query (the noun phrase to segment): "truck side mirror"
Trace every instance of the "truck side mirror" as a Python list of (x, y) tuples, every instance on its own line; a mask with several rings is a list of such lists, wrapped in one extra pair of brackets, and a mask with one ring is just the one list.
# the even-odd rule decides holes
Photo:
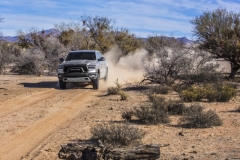
[(61, 63), (65, 60), (63, 58), (59, 58), (59, 62)]
[(105, 61), (105, 59), (106, 58), (102, 57), (98, 60), (101, 61)]

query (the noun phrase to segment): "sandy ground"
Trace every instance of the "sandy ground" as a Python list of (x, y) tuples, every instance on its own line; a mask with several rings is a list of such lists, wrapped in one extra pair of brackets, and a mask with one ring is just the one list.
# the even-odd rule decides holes
[[(142, 105), (149, 100), (143, 91), (128, 91), (129, 99), (126, 101), (120, 101), (120, 96), (106, 96), (106, 88), (102, 88), (97, 91), (91, 89), (91, 85), (68, 85), (66, 90), (58, 90), (57, 77), (16, 76), (18, 75), (0, 75), (0, 159), (6, 160), (16, 160), (21, 159), (28, 160), (32, 159), (37, 160), (51, 160), (58, 159), (57, 155), (63, 144), (79, 139), (87, 139), (91, 138), (90, 129), (100, 123), (107, 123), (113, 121), (122, 121), (121, 114), (124, 110)], [(202, 103), (205, 108), (215, 110), (219, 115), (223, 121), (223, 126), (204, 129), (192, 129), (180, 128), (177, 123), (179, 117), (175, 116), (171, 116), (172, 122), (164, 125), (142, 125), (132, 124), (148, 132), (142, 141), (144, 144), (155, 143), (153, 144), (168, 145), (165, 147), (161, 147), (161, 159), (217, 159), (240, 159), (240, 113), (234, 111), (240, 104), (239, 92), (237, 97), (227, 103)], [(167, 98), (177, 97), (175, 93), (170, 93)], [(180, 136), (178, 132), (183, 132), (184, 136)]]

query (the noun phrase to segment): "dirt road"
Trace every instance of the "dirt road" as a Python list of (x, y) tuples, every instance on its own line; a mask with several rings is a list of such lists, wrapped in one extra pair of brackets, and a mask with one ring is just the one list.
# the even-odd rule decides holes
[[(69, 86), (67, 90), (61, 90), (57, 89), (57, 82), (54, 77), (50, 78), (51, 81), (44, 79), (44, 77), (28, 77), (24, 83), (18, 83), (24, 80), (13, 76), (8, 80), (6, 75), (0, 78), (1, 95), (0, 116), (0, 135), (1, 133), (0, 142), (0, 159), (17, 160), (23, 157), (38, 145), (53, 132), (66, 122), (72, 118), (81, 111), (81, 107), (87, 105), (87, 103), (92, 101), (99, 92), (91, 89), (91, 86), (85, 85), (79, 86)], [(5, 97), (10, 94), (15, 96), (7, 98)], [(49, 84), (44, 86), (43, 84)]]
[[(149, 105), (149, 98), (145, 91), (139, 90), (128, 91), (129, 99), (126, 101), (121, 101), (119, 95), (112, 95), (106, 96), (106, 86), (97, 91), (93, 90), (91, 85), (67, 85), (67, 90), (59, 90), (56, 77), (17, 76), (12, 75), (0, 75), (0, 160), (53, 160), (58, 159), (58, 153), (61, 148), (61, 145), (81, 139), (85, 140), (91, 138), (91, 128), (103, 123), (121, 122), (123, 120), (121, 116), (122, 112), (144, 105)], [(161, 159), (205, 159), (213, 160), (226, 159), (240, 159), (240, 138), (239, 134), (240, 130), (240, 112), (236, 111), (240, 103), (240, 87), (238, 95), (228, 102), (203, 102), (199, 103), (207, 110), (212, 109), (219, 115), (223, 122), (222, 126), (198, 129), (192, 128), (182, 128), (177, 125), (181, 116), (170, 116), (172, 121), (168, 124), (150, 125), (139, 125), (135, 123), (130, 124), (143, 130), (147, 133), (142, 140), (143, 144), (159, 144), (163, 146), (168, 143), (167, 147), (161, 147)], [(176, 98), (179, 96), (174, 92), (172, 92), (167, 95), (162, 95), (169, 99)], [(184, 137), (178, 134), (183, 131)]]

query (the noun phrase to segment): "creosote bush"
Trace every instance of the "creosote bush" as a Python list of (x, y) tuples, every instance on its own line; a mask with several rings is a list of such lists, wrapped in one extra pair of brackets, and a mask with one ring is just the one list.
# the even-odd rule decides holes
[[(196, 108), (195, 106), (195, 110), (189, 110), (188, 114), (185, 117), (181, 118), (181, 122), (185, 123), (186, 127), (195, 128), (208, 128), (214, 126), (220, 126), (222, 125), (222, 121), (218, 115), (218, 114), (213, 111), (214, 110), (209, 110), (204, 112), (201, 107)], [(193, 109), (192, 107), (191, 109)], [(199, 111), (200, 110), (202, 111)]]
[(121, 100), (127, 100), (128, 98), (128, 94), (122, 90), (121, 91), (120, 89), (119, 94), (121, 98)]
[(148, 106), (141, 106), (138, 108), (134, 108), (133, 112), (132, 110), (134, 116), (140, 121), (144, 124), (154, 124), (169, 123), (170, 121), (169, 116), (167, 112), (165, 99), (161, 97), (156, 97), (154, 93), (154, 95), (149, 97), (152, 97), (151, 103), (152, 101), (152, 105)]
[(214, 101), (221, 102), (227, 102), (237, 94), (237, 92), (233, 87), (229, 85), (225, 85), (217, 83), (212, 85), (209, 84), (202, 87), (189, 87), (188, 89), (184, 90), (180, 93), (180, 97), (181, 97), (183, 101), (188, 102), (200, 101), (204, 99), (208, 100), (210, 102), (216, 102)]
[(163, 110), (166, 114), (171, 115), (184, 115), (187, 109), (187, 108), (184, 103), (183, 101), (179, 100), (170, 100), (166, 101), (164, 97), (160, 97), (155, 94), (151, 95), (150, 94), (149, 98), (152, 103), (152, 106), (153, 108)]
[(122, 85), (118, 82), (118, 78), (114, 83), (115, 83), (115, 86), (109, 87), (107, 89), (108, 95), (118, 95), (121, 90), (122, 90)]
[(126, 121), (131, 121), (132, 116), (134, 116), (140, 121), (144, 124), (154, 124), (169, 123), (170, 121), (169, 116), (172, 115), (185, 115), (187, 111), (187, 108), (183, 102), (178, 100), (172, 100), (166, 101), (165, 98), (157, 96), (156, 94), (151, 94), (153, 95), (149, 95), (149, 98), (152, 103), (150, 106), (140, 106), (139, 108), (135, 108), (132, 110), (123, 112), (122, 114), (122, 118), (128, 120)]
[(119, 89), (116, 87), (108, 87), (107, 89), (108, 95), (118, 95), (119, 93)]
[(165, 98), (156, 94), (157, 93), (153, 93), (153, 94), (148, 95), (148, 97), (151, 103), (152, 101), (153, 103), (156, 102), (161, 102), (161, 103), (165, 102)]
[(131, 121), (132, 117), (134, 114), (135, 113), (131, 110), (126, 110), (128, 111), (124, 111), (122, 114), (122, 118), (128, 121)]
[(107, 89), (108, 95), (120, 95), (120, 99), (123, 100), (127, 100), (129, 96), (128, 95), (127, 93), (122, 90), (122, 85), (118, 82), (118, 78), (114, 83), (115, 83), (115, 86), (109, 87)]
[(169, 123), (170, 121), (169, 116), (165, 111), (163, 107), (162, 109), (162, 106), (157, 107), (159, 108), (155, 108), (151, 106), (150, 107), (148, 106), (141, 106), (140, 108), (136, 108), (134, 114), (142, 123), (147, 124), (154, 124)]
[(178, 100), (171, 100), (167, 102), (167, 110), (169, 114), (174, 115), (182, 115), (186, 114), (187, 110), (187, 108), (183, 102), (184, 101)]
[(101, 140), (105, 145), (116, 146), (126, 146), (137, 143), (138, 142), (144, 137), (145, 133), (145, 132), (129, 124), (118, 124), (113, 123), (109, 124), (100, 124), (95, 127), (91, 128), (92, 137)]
[(158, 86), (153, 86), (151, 90), (153, 90), (150, 92), (154, 93), (159, 94), (168, 94), (171, 89), (171, 87), (163, 85), (156, 85)]
[(203, 108), (204, 109), (201, 105), (197, 104), (194, 104), (189, 107), (186, 107), (185, 112), (185, 114), (186, 116), (191, 115), (189, 116), (203, 112)]

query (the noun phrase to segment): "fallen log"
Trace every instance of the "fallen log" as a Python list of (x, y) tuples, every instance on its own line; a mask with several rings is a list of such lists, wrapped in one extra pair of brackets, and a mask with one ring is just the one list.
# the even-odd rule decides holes
[(80, 141), (72, 143), (70, 143), (66, 145), (62, 145), (62, 149), (59, 151), (58, 155), (60, 159), (75, 160), (155, 160), (160, 158), (160, 146), (156, 144), (143, 145), (135, 146), (131, 148), (127, 147), (122, 147), (116, 148), (110, 147), (106, 147), (98, 141), (96, 140), (87, 140), (85, 141)]

